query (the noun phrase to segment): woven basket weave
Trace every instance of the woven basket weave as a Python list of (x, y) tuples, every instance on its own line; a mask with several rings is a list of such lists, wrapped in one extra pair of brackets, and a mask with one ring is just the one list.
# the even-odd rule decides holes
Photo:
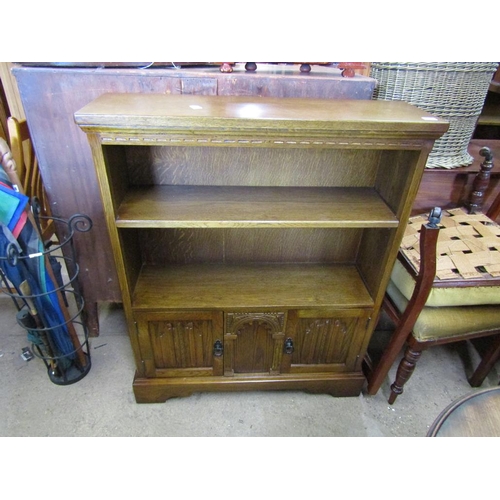
[[(436, 276), (438, 280), (463, 279), (477, 279), (482, 280), (500, 277), (500, 226), (481, 213), (470, 215), (462, 207), (443, 211), (437, 246), (437, 263)], [(400, 249), (417, 273), (420, 265), (420, 232), (422, 225), (428, 223), (428, 217), (424, 215), (410, 217)]]
[(436, 142), (426, 164), (426, 168), (453, 168), (469, 165), (474, 161), (467, 150), (484, 103), (492, 77), (498, 66), (496, 62), (372, 62), (370, 76), (378, 81), (378, 85), (374, 92), (374, 99), (387, 100), (402, 100), (413, 104), (450, 122), (449, 130)]

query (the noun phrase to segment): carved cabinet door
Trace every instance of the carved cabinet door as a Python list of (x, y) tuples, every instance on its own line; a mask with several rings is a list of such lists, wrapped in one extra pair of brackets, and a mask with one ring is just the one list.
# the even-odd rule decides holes
[(142, 363), (147, 377), (174, 377), (222, 375), (223, 361), (222, 313), (214, 311), (164, 313), (152, 312), (141, 312), (135, 314)]
[(225, 316), (224, 339), (224, 376), (231, 376), (239, 374), (262, 373), (279, 373), (284, 336), (285, 318), (285, 312), (253, 312), (247, 313), (227, 312)]
[(299, 310), (289, 311), (288, 316), (281, 368), (282, 373), (351, 371), (360, 369), (361, 364), (360, 353), (364, 340), (368, 322), (370, 318), (371, 310), (359, 309), (346, 309), (344, 310)]

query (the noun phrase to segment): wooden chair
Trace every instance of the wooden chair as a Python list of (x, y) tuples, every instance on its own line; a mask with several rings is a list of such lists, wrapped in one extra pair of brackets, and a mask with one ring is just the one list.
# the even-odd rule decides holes
[[(391, 386), (390, 405), (394, 402), (413, 372), (416, 363), (425, 349), (432, 346), (500, 334), (500, 226), (494, 221), (498, 217), (500, 196), (493, 203), (487, 214), (482, 214), (480, 210), (493, 165), (493, 157), (489, 148), (482, 148), (480, 154), (485, 158), (475, 179), (467, 207), (443, 211), (437, 208), (430, 213), (427, 221), (425, 216), (417, 216), (410, 219), (386, 292), (383, 308), (396, 327), (394, 332), (379, 361), (368, 371), (368, 394), (376, 394), (403, 347), (408, 344), (398, 368), (396, 378)], [(496, 360), (495, 353), (500, 351), (500, 335), (495, 339), (489, 352), (468, 382), (475, 386), (481, 385)]]
[(10, 150), (17, 169), (18, 176), (21, 182), (23, 192), (31, 199), (37, 198), (40, 205), (40, 224), (42, 232), (42, 236), (45, 241), (49, 240), (55, 233), (54, 222), (51, 218), (51, 210), (43, 184), (41, 176), (26, 120), (19, 120), (13, 117), (9, 117), (7, 121)]

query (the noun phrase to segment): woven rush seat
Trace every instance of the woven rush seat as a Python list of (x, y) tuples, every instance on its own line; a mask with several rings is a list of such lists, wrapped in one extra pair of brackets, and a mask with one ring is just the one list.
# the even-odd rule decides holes
[[(425, 307), (438, 307), (500, 304), (500, 226), (482, 213), (469, 214), (462, 207), (442, 212), (437, 250), (436, 277)], [(420, 232), (422, 225), (427, 222), (427, 215), (421, 215), (410, 218), (400, 249), (404, 262), (397, 260), (391, 275), (391, 282), (400, 292), (407, 301), (411, 298), (415, 285), (415, 278), (420, 266)]]

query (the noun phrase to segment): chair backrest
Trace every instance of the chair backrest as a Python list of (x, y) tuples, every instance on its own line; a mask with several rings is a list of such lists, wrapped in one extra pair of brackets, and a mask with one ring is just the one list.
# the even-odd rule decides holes
[(43, 184), (36, 156), (34, 150), (26, 120), (19, 120), (13, 117), (9, 117), (7, 121), (9, 137), (9, 144), (13, 160), (14, 160), (21, 186), (19, 187), (30, 199), (37, 198), (39, 202), (41, 211), (39, 215), (44, 216), (40, 220), (43, 238), (48, 239), (55, 234), (53, 221), (50, 219), (51, 213), (49, 202)]

